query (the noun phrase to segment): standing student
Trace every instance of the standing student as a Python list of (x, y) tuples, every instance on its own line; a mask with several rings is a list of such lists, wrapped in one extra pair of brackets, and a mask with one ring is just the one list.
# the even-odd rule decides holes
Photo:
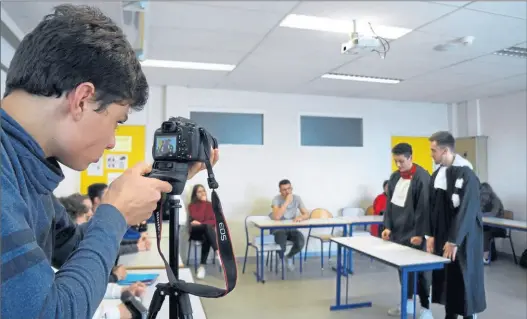
[[(384, 215), (384, 213), (386, 209), (387, 200), (388, 184), (388, 180), (383, 181), (383, 193), (379, 194), (375, 199), (373, 203), (373, 215)], [(379, 225), (371, 225), (371, 229), (370, 231), (371, 235), (376, 237), (380, 237), (379, 229), (380, 229)]]
[(483, 259), (483, 226), (481, 210), (479, 180), (472, 169), (472, 165), (460, 155), (455, 153), (455, 140), (449, 132), (437, 132), (429, 138), (431, 145), (431, 152), (434, 162), (440, 166), (434, 173), (431, 180), (430, 217), (427, 229), (427, 251), (451, 259), (451, 263), (446, 264), (443, 270), (433, 270), (432, 285), (432, 302), (445, 305), (446, 319), (456, 319), (459, 315), (465, 318), (476, 318), (476, 314), (486, 310), (486, 300), (484, 284)]
[[(480, 187), (481, 201), (481, 210), (484, 216), (490, 217), (503, 218), (504, 216), (504, 207), (501, 200), (493, 190), (489, 183), (483, 182)], [(490, 264), (491, 241), (493, 237), (504, 237), (506, 234), (506, 230), (501, 228), (489, 226), (484, 225), (483, 229), (484, 231), (484, 247), (483, 260), (484, 264)]]
[(211, 246), (215, 254), (218, 249), (216, 237), (215, 224), (216, 220), (213, 210), (212, 204), (209, 200), (208, 202), (206, 189), (202, 185), (198, 184), (193, 187), (191, 195), (191, 201), (188, 207), (189, 212), (190, 230), (190, 239), (202, 242), (201, 249), (201, 255), (200, 266), (197, 272), (197, 278), (202, 279), (205, 277), (206, 272), (205, 267)]
[[(393, 147), (392, 152), (393, 159), (399, 169), (393, 173), (388, 182), (388, 199), (384, 216), (384, 229), (382, 233), (383, 239), (424, 251), (426, 247), (424, 242), (425, 228), (429, 204), (429, 188), (430, 176), (428, 172), (420, 166), (414, 163), (412, 158), (413, 152), (411, 145), (402, 142)], [(429, 319), (433, 318), (430, 308), (429, 294), (430, 288), (429, 273), (419, 272), (417, 276), (417, 293), (420, 299), (421, 306), (420, 319)], [(414, 314), (414, 302), (413, 298), (414, 292), (414, 276), (410, 275), (408, 279), (407, 285), (407, 314)], [(389, 310), (387, 315), (394, 316), (400, 316), (401, 310), (400, 305)]]
[[(293, 220), (294, 222), (298, 222), (309, 219), (309, 213), (305, 207), (303, 202), (300, 196), (293, 194), (293, 189), (290, 181), (286, 179), (279, 181), (279, 188), (280, 194), (274, 197), (272, 204), (272, 212), (270, 215), (273, 220)], [(305, 241), (303, 234), (297, 229), (277, 229), (272, 231), (275, 241), (281, 248), (280, 255), (282, 259), (286, 258), (287, 267), (289, 271), (294, 271), (293, 256), (302, 251)], [(293, 244), (293, 245), (289, 253), (285, 256), (286, 244), (289, 239)]]

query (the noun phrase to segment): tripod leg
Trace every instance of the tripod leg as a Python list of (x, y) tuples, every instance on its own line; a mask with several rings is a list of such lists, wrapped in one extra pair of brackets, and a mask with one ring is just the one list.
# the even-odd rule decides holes
[(177, 297), (178, 298), (179, 312), (179, 318), (182, 319), (191, 319), (193, 318), (192, 313), (192, 308), (190, 302), (189, 295), (186, 293), (179, 293)]
[(165, 292), (158, 286), (155, 292), (148, 310), (148, 319), (155, 319), (157, 316), (157, 314), (161, 308), (163, 303), (166, 296)]

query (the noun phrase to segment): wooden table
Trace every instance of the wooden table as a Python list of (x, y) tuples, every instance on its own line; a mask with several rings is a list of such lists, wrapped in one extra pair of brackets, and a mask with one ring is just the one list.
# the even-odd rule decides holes
[[(165, 265), (157, 249), (157, 243), (154, 239), (151, 249), (148, 251), (144, 251), (132, 254), (124, 255), (120, 257), (118, 263), (124, 265), (127, 269), (131, 270), (144, 269), (165, 269)], [(169, 242), (168, 238), (161, 238), (161, 250), (168, 262), (169, 254)], [(180, 254), (179, 257), (179, 267), (182, 268), (184, 267)]]
[[(407, 319), (407, 292), (408, 276), (413, 273), (414, 277), (414, 301), (415, 297), (417, 278), (417, 273), (423, 271), (428, 271), (443, 268), (445, 264), (450, 262), (449, 259), (426, 253), (426, 252), (384, 240), (373, 236), (359, 236), (355, 237), (343, 237), (330, 239), (338, 245), (337, 251), (336, 304), (330, 307), (330, 311), (366, 307), (371, 307), (372, 302), (354, 303), (348, 303), (348, 284), (349, 277), (347, 272), (343, 271), (342, 261), (342, 248), (351, 249), (361, 253), (390, 266), (397, 268), (401, 273), (401, 319)], [(346, 277), (346, 299), (345, 304), (341, 303), (341, 280), (343, 276)], [(414, 304), (414, 318), (416, 313)]]

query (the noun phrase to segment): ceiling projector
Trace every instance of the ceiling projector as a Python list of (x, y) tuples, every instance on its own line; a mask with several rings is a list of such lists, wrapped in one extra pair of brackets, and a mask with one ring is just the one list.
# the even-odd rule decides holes
[(370, 36), (359, 36), (358, 34), (354, 34), (348, 42), (342, 43), (341, 48), (341, 54), (357, 54), (365, 50), (371, 51), (381, 46), (381, 43), (378, 37)]

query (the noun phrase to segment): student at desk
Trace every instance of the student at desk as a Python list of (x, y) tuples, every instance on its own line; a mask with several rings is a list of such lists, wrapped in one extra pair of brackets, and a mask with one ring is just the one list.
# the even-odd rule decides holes
[[(424, 251), (426, 246), (424, 241), (426, 217), (428, 212), (430, 175), (425, 169), (413, 162), (413, 151), (411, 145), (403, 142), (393, 147), (392, 151), (393, 159), (399, 169), (391, 175), (388, 184), (388, 200), (384, 217), (384, 225), (385, 229), (382, 233), (383, 240), (391, 240), (396, 243)], [(429, 273), (421, 272), (417, 276), (417, 291), (421, 304), (420, 319), (432, 319), (429, 297), (430, 283)], [(409, 276), (407, 295), (407, 314), (414, 314), (413, 286), (414, 276)], [(388, 310), (388, 316), (401, 316), (400, 306)]]
[[(272, 202), (272, 212), (269, 216), (274, 220), (293, 220), (297, 222), (309, 219), (309, 213), (304, 204), (300, 196), (292, 194), (293, 189), (290, 181), (286, 179), (279, 182), (279, 187), (280, 195), (275, 196)], [(281, 248), (281, 257), (283, 260), (287, 241), (291, 241), (293, 245), (289, 253), (285, 256), (288, 270), (293, 272), (294, 268), (292, 257), (301, 251), (304, 245), (305, 241), (303, 234), (298, 229), (277, 229), (272, 231), (276, 242)], [(297, 215), (298, 211), (302, 214)]]
[(207, 193), (203, 185), (198, 184), (193, 187), (191, 195), (191, 201), (188, 207), (190, 226), (190, 239), (202, 242), (201, 251), (201, 261), (196, 275), (198, 279), (204, 279), (206, 272), (205, 267), (211, 246), (215, 253), (218, 250), (215, 227), (216, 221), (213, 209), (212, 204), (207, 198)]
[[(504, 218), (504, 208), (502, 202), (492, 188), (488, 183), (485, 182), (480, 185), (481, 203), (481, 210), (486, 217)], [(490, 259), (491, 241), (493, 237), (504, 237), (506, 234), (506, 230), (500, 228), (488, 226), (484, 225), (483, 229), (484, 231), (484, 247), (483, 260), (484, 264), (490, 264)]]

